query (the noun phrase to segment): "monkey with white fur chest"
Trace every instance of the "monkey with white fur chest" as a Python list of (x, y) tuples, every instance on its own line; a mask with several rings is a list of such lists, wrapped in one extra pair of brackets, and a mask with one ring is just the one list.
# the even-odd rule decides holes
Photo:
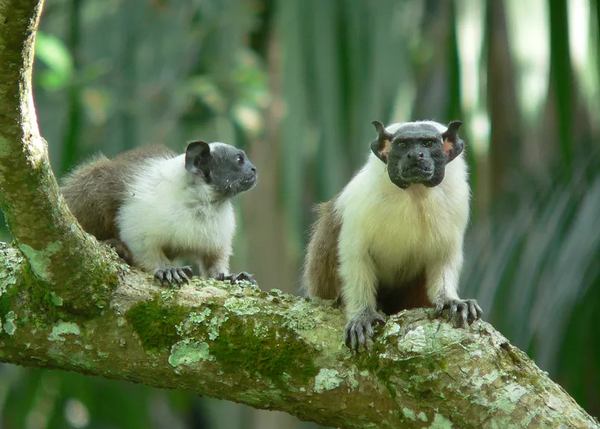
[(457, 134), (461, 122), (455, 121), (446, 126), (432, 121), (393, 124), (386, 128), (377, 121), (373, 121), (379, 135), (371, 144), (372, 154), (364, 167), (334, 199), (320, 206), (318, 219), (313, 227), (304, 269), (303, 284), (310, 296), (341, 300), (349, 321), (346, 327), (346, 345), (356, 350), (374, 335), (373, 325), (386, 321), (376, 311), (380, 310), (389, 315), (408, 308), (435, 306), (439, 315), (446, 308), (451, 314), (458, 313), (461, 324), (480, 318), (482, 311), (474, 300), (461, 300), (458, 295), (458, 282), (463, 260), (463, 241), (469, 213), (469, 190), (466, 165), (462, 154), (464, 143)]
[(62, 191), (72, 212), (86, 231), (112, 244), (120, 255), (134, 265), (154, 274), (162, 282), (180, 284), (188, 281), (191, 271), (190, 267), (177, 267), (173, 262), (173, 258), (184, 257), (197, 261), (201, 273), (208, 277), (234, 280), (251, 279), (246, 273), (236, 276), (229, 275), (229, 261), (236, 224), (231, 198), (254, 187), (257, 177), (256, 170), (243, 151), (227, 144), (197, 141), (189, 144), (184, 155), (176, 155), (165, 147), (153, 146), (141, 147), (122, 154), (111, 160), (101, 157), (80, 167), (65, 179)]

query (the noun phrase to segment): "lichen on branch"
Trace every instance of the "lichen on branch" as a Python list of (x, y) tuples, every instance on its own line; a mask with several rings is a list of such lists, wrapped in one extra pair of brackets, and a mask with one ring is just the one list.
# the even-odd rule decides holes
[(596, 427), (594, 421), (558, 386), (527, 357), (485, 322), (477, 322), (465, 329), (435, 318), (431, 309), (405, 311), (391, 318), (380, 331), (370, 351), (354, 355), (343, 344), (344, 316), (328, 301), (315, 301), (284, 294), (277, 290), (266, 292), (248, 283), (233, 285), (217, 281), (195, 279), (181, 290), (165, 289), (153, 283), (151, 276), (132, 270), (123, 269), (119, 286), (102, 312), (92, 317), (70, 312), (59, 300), (46, 297), (44, 306), (37, 305), (40, 299), (36, 294), (39, 279), (28, 273), (28, 262), (15, 248), (4, 245), (0, 250), (0, 317), (3, 330), (0, 334), (0, 360), (24, 365), (56, 368), (140, 382), (155, 387), (184, 389), (195, 393), (244, 403), (255, 407), (281, 410), (324, 425), (349, 428), (394, 427), (493, 427), (490, 422), (505, 427), (543, 427), (548, 424), (572, 427)]

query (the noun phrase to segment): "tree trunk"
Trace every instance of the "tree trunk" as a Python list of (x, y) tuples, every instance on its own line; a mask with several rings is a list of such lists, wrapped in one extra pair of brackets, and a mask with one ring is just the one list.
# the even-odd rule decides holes
[(23, 365), (59, 369), (138, 382), (155, 387), (184, 389), (196, 393), (239, 402), (260, 408), (280, 410), (321, 424), (349, 428), (406, 428), (595, 427), (600, 426), (523, 354), (484, 321), (461, 330), (431, 317), (431, 310), (413, 310), (395, 315), (382, 329), (370, 352), (353, 355), (342, 345), (343, 316), (327, 302), (314, 302), (273, 291), (266, 293), (249, 284), (232, 286), (221, 282), (196, 280), (180, 290), (165, 290), (154, 285), (151, 277), (122, 265), (111, 251), (83, 232), (64, 203), (49, 165), (46, 143), (38, 133), (31, 92), (31, 72), (34, 38), (42, 2), (31, 0), (5, 0), (0, 7), (0, 173), (1, 202), (15, 245), (0, 244), (0, 361)]

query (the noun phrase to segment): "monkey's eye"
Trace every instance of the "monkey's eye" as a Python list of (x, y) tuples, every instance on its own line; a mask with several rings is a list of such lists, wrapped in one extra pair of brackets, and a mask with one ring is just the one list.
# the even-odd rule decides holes
[(244, 157), (241, 155), (237, 155), (236, 157), (236, 161), (238, 165), (243, 165), (244, 163)]
[(433, 147), (431, 146), (435, 143), (433, 141), (429, 140), (430, 141), (425, 141), (423, 145), (424, 145), (424, 147), (428, 148)]
[(407, 142), (403, 141), (399, 141), (397, 144), (399, 145), (397, 146), (403, 149), (407, 148), (408, 145)]

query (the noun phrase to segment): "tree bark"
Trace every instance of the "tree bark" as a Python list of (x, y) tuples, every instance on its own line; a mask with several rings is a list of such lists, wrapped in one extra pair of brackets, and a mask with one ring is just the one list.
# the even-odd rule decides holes
[[(47, 145), (40, 135), (37, 123), (31, 85), (35, 36), (43, 0), (5, 0), (0, 5), (0, 204), (5, 215), (7, 225), (18, 247), (27, 258), (33, 273), (37, 278), (46, 282), (48, 294), (64, 299), (64, 304), (74, 311), (97, 314), (106, 303), (117, 283), (117, 271), (112, 263), (116, 259), (103, 248), (93, 245), (94, 239), (85, 234), (66, 206), (50, 166)], [(69, 281), (77, 280), (80, 286), (76, 289), (69, 287)]]
[(600, 427), (566, 392), (547, 377), (531, 360), (485, 322), (477, 322), (464, 330), (433, 318), (430, 310), (413, 310), (393, 316), (381, 331), (370, 352), (353, 355), (342, 345), (343, 316), (327, 302), (315, 302), (274, 291), (267, 293), (250, 284), (234, 285), (197, 279), (180, 290), (166, 290), (154, 285), (151, 277), (122, 265), (111, 251), (83, 232), (64, 203), (49, 164), (46, 144), (39, 134), (31, 95), (31, 72), (34, 38), (42, 1), (5, 0), (0, 6), (0, 199), (15, 245), (0, 244), (0, 361), (22, 365), (59, 369), (133, 381), (156, 387), (184, 389), (196, 393), (239, 402), (259, 408), (280, 410), (321, 424), (349, 428), (406, 428)]

